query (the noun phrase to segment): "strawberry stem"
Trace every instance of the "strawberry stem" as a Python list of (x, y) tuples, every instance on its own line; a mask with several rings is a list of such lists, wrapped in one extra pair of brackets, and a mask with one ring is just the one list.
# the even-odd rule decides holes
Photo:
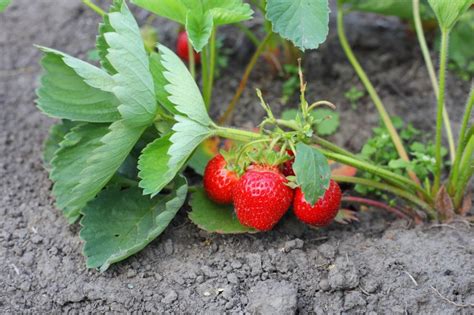
[[(428, 72), (435, 95), (438, 97), (439, 91), (435, 69), (433, 65), (427, 44), (426, 39), (424, 35), (422, 23), (421, 21), (419, 0), (413, 0), (413, 11), (414, 23), (416, 32), (422, 53)], [(450, 121), (448, 113), (445, 107), (443, 110), (443, 119), (446, 131), (446, 135), (448, 140), (451, 161), (453, 164), (456, 157), (454, 139)]]
[(259, 57), (262, 53), (273, 34), (272, 32), (269, 32), (257, 48), (246, 68), (243, 76), (241, 80), (238, 88), (231, 101), (228, 105), (223, 115), (218, 119), (219, 123), (223, 124), (229, 120), (233, 112), (235, 107), (243, 92), (247, 84), (249, 77), (257, 62)]
[(402, 211), (402, 210), (395, 207), (393, 207), (381, 202), (366, 198), (353, 196), (343, 196), (342, 199), (343, 202), (355, 203), (364, 204), (368, 206), (376, 207), (391, 212), (400, 218), (409, 219), (409, 216)]
[(442, 141), (441, 136), (442, 138), (443, 111), (445, 107), (445, 89), (446, 73), (448, 50), (449, 30), (441, 29), (441, 44), (439, 74), (439, 92), (437, 96), (437, 109), (436, 126), (435, 149), (435, 156), (436, 160), (435, 169), (433, 188), (433, 195), (436, 195), (440, 187), (441, 180), (442, 164), (442, 156), (441, 151)]
[(187, 36), (188, 46), (188, 50), (189, 66), (189, 70), (193, 78), (195, 78), (195, 64), (194, 49), (190, 40), (190, 38), (191, 37)]
[(373, 180), (362, 178), (357, 177), (341, 176), (332, 176), (332, 179), (338, 182), (350, 183), (354, 184), (358, 184), (374, 188), (392, 193), (411, 202), (415, 204), (425, 211), (431, 219), (437, 220), (437, 214), (430, 205), (421, 199), (416, 196), (416, 195), (402, 189), (393, 186), (388, 184), (377, 182)]
[(312, 103), (309, 107), (308, 110), (310, 113), (314, 108), (325, 105), (326, 106), (327, 106), (334, 110), (336, 109), (336, 106), (332, 103), (328, 101), (324, 100), (323, 100)]
[(104, 17), (106, 15), (105, 11), (100, 8), (100, 7), (95, 4), (90, 0), (83, 0), (82, 2), (91, 9), (102, 17)]
[(216, 59), (216, 27), (214, 26), (212, 30), (209, 45), (210, 54), (209, 55), (209, 71), (207, 81), (208, 81), (207, 85), (207, 89), (204, 94), (206, 98), (205, 101), (209, 110), (211, 102), (212, 97), (212, 93), (214, 82), (215, 71)]
[(397, 186), (402, 189), (410, 191), (411, 190), (420, 193), (428, 202), (432, 203), (433, 201), (431, 195), (427, 192), (419, 185), (415, 183), (409, 179), (401, 175), (392, 172), (380, 167), (361, 160), (355, 159), (339, 154), (331, 152), (327, 150), (321, 148), (320, 151), (328, 158), (341, 163), (352, 166), (358, 169), (366, 171), (381, 177), (393, 185)]
[[(340, 43), (346, 55), (358, 76), (364, 85), (378, 111), (381, 118), (389, 133), (393, 143), (401, 159), (409, 162), (410, 160), (399, 135), (392, 122), (387, 112), (383, 103), (370, 80), (355, 56), (350, 46), (345, 33), (344, 20), (343, 1), (339, 0), (337, 2), (338, 11), (337, 9), (337, 30)], [(419, 185), (420, 183), (419, 179), (413, 171), (409, 171), (408, 173), (413, 182)]]
[(469, 119), (470, 119), (474, 104), (474, 83), (471, 88), (470, 96), (469, 96), (463, 118), (459, 134), (458, 146), (456, 151), (455, 160), (451, 170), (449, 181), (449, 190), (451, 194), (454, 194), (456, 184), (458, 180), (459, 173), (462, 156), (465, 148), (470, 138), (472, 137), (467, 130), (468, 128)]

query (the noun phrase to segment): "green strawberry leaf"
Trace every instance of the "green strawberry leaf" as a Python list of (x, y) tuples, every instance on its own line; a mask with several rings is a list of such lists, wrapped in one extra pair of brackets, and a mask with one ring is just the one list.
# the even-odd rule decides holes
[(188, 187), (185, 178), (177, 177), (174, 188), (170, 194), (158, 196), (152, 199), (142, 195), (140, 188), (130, 188), (122, 191), (117, 187), (111, 187), (101, 192), (97, 198), (90, 203), (82, 210), (83, 218), (81, 222), (82, 228), (80, 234), (81, 239), (85, 241), (83, 252), (87, 259), (87, 268), (99, 268), (102, 273), (112, 264), (125, 259), (141, 250), (165, 230), (185, 201)]
[(212, 130), (188, 118), (181, 116), (175, 116), (176, 122), (172, 129), (175, 133), (169, 138), (172, 144), (168, 151), (170, 158), (168, 162), (168, 166), (170, 169), (174, 169), (178, 166), (183, 165), (189, 158), (198, 145), (211, 135)]
[(156, 116), (157, 108), (153, 78), (150, 72), (149, 61), (140, 32), (140, 30), (133, 16), (124, 2), (121, 6), (120, 12), (112, 12), (108, 14), (108, 20), (113, 31), (104, 33), (103, 35), (108, 46), (106, 58), (117, 72), (113, 77), (116, 83), (113, 89), (113, 92), (122, 104), (117, 108), (128, 124), (133, 124), (139, 126), (143, 126), (151, 124)]
[(219, 205), (210, 200), (206, 195), (203, 188), (199, 188), (191, 195), (190, 205), (192, 209), (188, 216), (190, 220), (200, 228), (211, 233), (229, 234), (248, 233), (256, 233), (257, 231), (251, 228), (241, 225), (235, 214), (233, 207), (229, 205)]
[(213, 30), (213, 20), (212, 16), (209, 11), (198, 14), (193, 11), (188, 11), (186, 19), (186, 30), (190, 41), (192, 45), (197, 52), (200, 52), (203, 48), (208, 42), (210, 37)]
[(41, 79), (41, 84), (37, 92), (37, 107), (46, 114), (52, 117), (72, 120), (76, 121), (99, 122), (112, 122), (120, 118), (118, 107), (119, 102), (115, 96), (110, 92), (114, 84), (112, 77), (102, 70), (85, 62), (49, 48), (39, 47), (44, 53), (41, 63), (44, 73)]
[(316, 130), (317, 134), (323, 136), (327, 136), (335, 133), (339, 126), (340, 122), (340, 117), (339, 113), (333, 110), (326, 108), (316, 108), (311, 114), (316, 120)]
[(84, 168), (92, 152), (102, 145), (100, 140), (108, 131), (108, 126), (104, 124), (85, 124), (83, 123), (70, 130), (59, 144), (59, 149), (55, 151), (54, 156), (51, 161), (51, 168), (50, 177), (53, 182), (53, 195), (55, 196), (57, 208), (61, 209), (71, 224), (79, 217), (79, 211), (85, 203), (80, 206), (73, 206), (69, 204), (73, 196), (70, 192), (78, 185), (81, 179), (80, 170)]
[(455, 24), (462, 14), (465, 13), (474, 2), (473, 0), (428, 0), (428, 1), (436, 16), (441, 28), (443, 29), (450, 30)]
[(284, 110), (281, 114), (281, 118), (285, 120), (292, 120), (296, 119), (297, 116), (299, 111), (296, 109), (286, 109), (288, 110)]
[(175, 116), (177, 122), (173, 127), (174, 133), (169, 134), (157, 139), (151, 143), (143, 150), (138, 163), (140, 181), (139, 186), (144, 189), (144, 194), (150, 194), (153, 196), (159, 193), (176, 175), (184, 166), (189, 159), (196, 147), (210, 135), (211, 131), (210, 129), (201, 125), (194, 121), (182, 116)]
[(56, 152), (60, 147), (60, 144), (64, 139), (67, 133), (69, 133), (72, 128), (78, 125), (78, 123), (67, 120), (64, 120), (52, 126), (49, 131), (49, 135), (47, 139), (44, 144), (43, 155), (43, 161), (45, 168), (49, 170), (51, 167), (50, 163), (54, 156)]
[[(81, 209), (101, 191), (120, 167), (144, 131), (144, 127), (129, 126), (123, 121), (117, 121), (108, 127), (103, 125), (97, 126), (90, 124), (85, 127), (90, 137), (84, 138), (72, 147), (65, 150), (67, 154), (59, 150), (52, 162), (53, 167), (51, 178), (55, 184), (53, 188), (53, 192), (57, 199), (57, 206), (65, 212), (77, 215)], [(74, 133), (70, 137), (66, 136), (66, 140), (72, 141), (78, 138)]]
[(177, 165), (173, 170), (168, 167), (169, 157), (167, 153), (172, 144), (170, 140), (171, 133), (162, 137), (157, 139), (151, 143), (143, 150), (138, 162), (139, 176), (141, 179), (139, 187), (143, 188), (143, 194), (151, 194), (153, 196), (157, 194), (174, 178), (181, 168), (182, 166)]
[(315, 148), (299, 142), (296, 147), (295, 161), (293, 165), (293, 168), (296, 175), (296, 181), (304, 194), (306, 201), (312, 205), (314, 205), (320, 197), (322, 197), (329, 186), (331, 171), (327, 160), (324, 155)]
[(155, 92), (156, 98), (160, 105), (164, 108), (169, 112), (173, 114), (177, 114), (179, 113), (176, 109), (174, 104), (168, 99), (170, 95), (167, 91), (163, 88), (168, 82), (164, 76), (165, 69), (161, 62), (161, 57), (159, 53), (153, 52), (149, 56), (150, 67), (150, 71), (152, 75), (155, 87)]
[(309, 49), (316, 49), (319, 45), (325, 41), (329, 30), (329, 11), (328, 0), (267, 0), (266, 11), (266, 18), (272, 22), (272, 30), (276, 33), (280, 34), (282, 37), (291, 41), (302, 50)]
[[(462, 15), (458, 22), (454, 27), (450, 33), (449, 40), (449, 59), (454, 63), (455, 67), (454, 69), (458, 72), (463, 73), (468, 79), (474, 76), (474, 59), (474, 42), (474, 25), (474, 10), (470, 10)], [(471, 69), (468, 68), (471, 64)]]
[(182, 61), (176, 54), (166, 47), (162, 45), (158, 45), (161, 57), (161, 63), (165, 70), (164, 70), (163, 74), (168, 83), (164, 88), (169, 95), (168, 100), (175, 105), (175, 107), (178, 111), (203, 125), (207, 126), (211, 124), (211, 120), (208, 115), (204, 101), (200, 91), (195, 81)]
[(253, 14), (253, 10), (251, 9), (250, 5), (240, 0), (208, 0), (204, 2), (204, 10), (209, 10), (209, 11), (213, 18), (215, 26), (236, 23), (251, 19)]
[[(102, 68), (106, 70), (110, 74), (114, 74), (117, 72), (107, 59), (106, 57), (108, 53), (109, 46), (105, 39), (104, 34), (109, 32), (113, 32), (114, 30), (110, 23), (109, 18), (107, 13), (103, 18), (103, 22), (99, 24), (99, 34), (96, 40), (96, 47), (100, 62)], [(114, 0), (109, 10), (109, 13), (114, 12), (120, 12), (120, 10), (123, 0), (117, 1), (119, 0)]]
[(0, 13), (2, 12), (10, 5), (11, 1), (12, 0), (0, 0)]
[(162, 0), (158, 1), (152, 0), (132, 0), (133, 3), (160, 16), (166, 17), (183, 25), (185, 25), (191, 42), (196, 51), (200, 51), (208, 42), (213, 26), (236, 23), (252, 18), (253, 11), (249, 4), (245, 3), (241, 0)]
[(131, 0), (132, 3), (158, 15), (169, 19), (184, 25), (186, 21), (186, 17), (188, 9), (184, 3), (180, 0), (162, 0), (158, 1), (154, 0)]
[(132, 3), (158, 15), (167, 18), (184, 25), (189, 11), (193, 14), (202, 14), (202, 12), (209, 12), (213, 18), (215, 25), (220, 25), (236, 23), (252, 18), (253, 11), (250, 6), (250, 5), (240, 0), (207, 0), (203, 1), (189, 0), (162, 0), (158, 1), (154, 0), (131, 0)]
[[(412, 0), (382, 0), (384, 1), (376, 0), (343, 0), (343, 3), (347, 4), (347, 6), (350, 10), (367, 12), (391, 16), (394, 16), (405, 19), (412, 20), (413, 18)], [(433, 13), (426, 0), (421, 0), (420, 3), (420, 14), (423, 20), (433, 19), (434, 17)]]

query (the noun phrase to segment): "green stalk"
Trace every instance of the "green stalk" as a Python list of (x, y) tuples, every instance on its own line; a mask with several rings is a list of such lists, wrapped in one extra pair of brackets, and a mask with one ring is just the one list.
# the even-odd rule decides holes
[(347, 183), (358, 184), (389, 192), (395, 195), (405, 199), (415, 204), (424, 210), (431, 219), (437, 219), (437, 214), (429, 204), (419, 198), (415, 195), (398, 188), (392, 186), (387, 184), (381, 183), (371, 180), (362, 178), (345, 176), (331, 176), (335, 181)]
[(246, 142), (248, 142), (262, 139), (269, 138), (269, 137), (255, 132), (238, 129), (233, 128), (221, 127), (216, 127), (215, 134), (217, 136), (237, 141)]
[[(424, 34), (420, 15), (419, 4), (419, 0), (413, 0), (413, 5), (414, 23), (418, 39), (422, 53), (428, 72), (434, 92), (438, 99), (439, 90), (435, 69), (433, 65), (427, 44)], [(443, 119), (446, 131), (446, 134), (449, 146), (450, 158), (453, 164), (456, 156), (454, 139), (450, 121), (448, 113), (446, 107), (443, 110)]]
[[(332, 143), (317, 136), (313, 136), (314, 143), (319, 145), (322, 147), (334, 152), (335, 153), (344, 156), (353, 160), (363, 163), (358, 165), (360, 166), (358, 167), (353, 163), (351, 166), (358, 168), (362, 165), (364, 168), (370, 165), (352, 153)], [(398, 175), (386, 170), (372, 165), (373, 167), (377, 169), (377, 173), (380, 170), (391, 173), (398, 176)], [(366, 169), (364, 170), (380, 176), (387, 178), (381, 174), (377, 174), (372, 170)], [(423, 194), (431, 201), (431, 197), (423, 190)], [(405, 187), (404, 184), (400, 185), (400, 183), (396, 183), (401, 187)], [(420, 186), (416, 189), (419, 191), (423, 188)], [(410, 180), (407, 183), (413, 184)], [(345, 164), (349, 165), (351, 164), (346, 163)], [(328, 156), (326, 151), (326, 156)], [(348, 162), (348, 160), (345, 161)], [(405, 177), (400, 177), (403, 178)]]
[(81, 1), (91, 9), (101, 16), (103, 17), (106, 14), (104, 10), (103, 10), (98, 6), (95, 4), (90, 0), (83, 0)]
[(467, 132), (466, 133), (465, 138), (464, 136), (463, 146), (465, 147), (469, 139), (473, 136), (474, 136), (474, 126), (471, 126)]
[(195, 65), (194, 50), (191, 42), (189, 37), (189, 35), (187, 39), (188, 41), (188, 50), (189, 66), (189, 70), (193, 78), (195, 78)]
[[(337, 26), (338, 36), (342, 47), (347, 57), (361, 80), (374, 103), (388, 131), (400, 157), (405, 161), (410, 162), (408, 155), (396, 130), (380, 98), (371, 82), (355, 56), (348, 42), (345, 32), (343, 18), (344, 14), (341, 0), (338, 1)], [(414, 172), (410, 171), (408, 173), (410, 177), (415, 183), (420, 184), (419, 180)]]
[(471, 90), (470, 96), (466, 104), (466, 107), (463, 118), (459, 135), (458, 145), (456, 153), (456, 158), (452, 167), (450, 178), (450, 193), (453, 194), (453, 189), (458, 179), (460, 165), (462, 156), (466, 145), (470, 138), (465, 137), (469, 137), (468, 130), (468, 125), (471, 115), (473, 107), (474, 101), (474, 85)]
[(207, 45), (203, 48), (202, 52), (201, 61), (201, 74), (202, 86), (203, 96), (207, 110), (209, 110), (210, 104), (207, 102), (208, 98), (206, 94), (207, 94), (209, 81), (208, 82), (209, 76), (209, 66), (208, 49), (208, 45)]
[(421, 195), (430, 203), (433, 201), (430, 195), (419, 185), (407, 178), (382, 168), (363, 161), (358, 160), (339, 154), (328, 151), (324, 149), (319, 150), (328, 158), (341, 163), (352, 166), (356, 168), (373, 174), (381, 177), (392, 184), (397, 186), (401, 189), (407, 190), (409, 189), (419, 193)]
[(438, 191), (440, 186), (442, 167), (442, 157), (441, 153), (442, 139), (442, 113), (444, 108), (445, 100), (445, 92), (446, 70), (447, 58), (448, 52), (449, 30), (441, 29), (441, 49), (440, 56), (439, 79), (439, 90), (437, 102), (436, 136), (435, 149), (435, 157), (436, 161), (435, 170), (435, 177), (433, 187), (433, 192), (435, 195)]
[(466, 187), (474, 172), (474, 155), (473, 157), (474, 149), (474, 137), (471, 137), (468, 143), (464, 152), (460, 166), (460, 171), (461, 175), (455, 184), (455, 194), (454, 201), (456, 208), (459, 208), (465, 193)]
[(210, 53), (209, 60), (210, 65), (209, 66), (207, 89), (204, 94), (205, 94), (205, 102), (207, 106), (208, 110), (209, 109), (211, 102), (212, 96), (212, 92), (214, 81), (215, 68), (216, 60), (216, 27), (213, 27), (211, 34), (209, 46)]
[(249, 63), (246, 68), (243, 76), (241, 80), (238, 88), (227, 108), (224, 113), (219, 119), (219, 124), (223, 124), (228, 121), (233, 111), (245, 88), (250, 75), (255, 66), (256, 62), (257, 62), (259, 57), (262, 53), (271, 37), (272, 37), (273, 33), (269, 32), (266, 36), (261, 42), (252, 57)]
[(314, 143), (319, 145), (329, 150), (339, 154), (344, 155), (351, 158), (359, 160), (357, 156), (350, 152), (318, 136), (313, 136), (312, 139)]
[[(468, 184), (470, 179), (473, 177), (474, 173), (474, 168), (472, 165), (471, 168), (467, 171), (461, 176), (460, 181), (458, 185), (460, 187), (456, 192), (455, 196), (454, 197), (454, 204), (457, 210), (460, 208), (466, 191), (466, 188)], [(471, 163), (474, 163), (474, 160), (471, 160)]]

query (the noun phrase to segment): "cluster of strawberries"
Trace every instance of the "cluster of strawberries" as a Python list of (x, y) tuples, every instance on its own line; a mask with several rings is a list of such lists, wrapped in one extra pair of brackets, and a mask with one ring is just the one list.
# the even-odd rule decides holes
[(281, 165), (275, 166), (260, 164), (253, 164), (246, 169), (244, 174), (240, 177), (234, 171), (227, 169), (227, 163), (222, 155), (218, 154), (208, 162), (205, 170), (203, 184), (208, 197), (215, 202), (221, 204), (233, 204), (238, 219), (241, 224), (263, 231), (271, 230), (285, 214), (293, 203), (294, 214), (302, 221), (313, 226), (324, 226), (329, 224), (336, 216), (340, 206), (341, 198), (341, 191), (339, 185), (332, 180), (325, 194), (312, 206), (305, 200), (304, 195), (299, 187), (294, 190), (287, 185), (288, 181), (287, 176), (295, 176), (292, 167), (294, 159), (287, 161)]

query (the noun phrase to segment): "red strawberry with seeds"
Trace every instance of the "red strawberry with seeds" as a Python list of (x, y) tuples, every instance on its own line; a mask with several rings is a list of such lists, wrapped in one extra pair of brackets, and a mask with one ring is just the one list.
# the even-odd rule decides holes
[(263, 231), (271, 230), (287, 211), (291, 204), (293, 196), (293, 190), (286, 185), (287, 181), (286, 177), (275, 167), (264, 165), (252, 165), (246, 172), (237, 183), (234, 189), (234, 206), (238, 219), (241, 224)]
[(293, 205), (295, 215), (303, 222), (315, 226), (326, 226), (335, 218), (339, 210), (341, 201), (341, 196), (342, 194), (339, 186), (335, 181), (331, 180), (330, 181), (329, 187), (325, 193), (324, 196), (319, 199), (313, 207), (305, 200), (304, 195), (300, 188), (296, 189)]
[(218, 154), (208, 162), (204, 172), (203, 184), (206, 192), (209, 198), (217, 203), (224, 204), (228, 204), (232, 203), (233, 197), (233, 190), (235, 185), (238, 181), (238, 177), (236, 173), (226, 168), (227, 166), (227, 162), (221, 154)]
[[(189, 62), (188, 37), (186, 31), (183, 31), (178, 34), (176, 50), (178, 56), (182, 59), (187, 62)], [(194, 52), (194, 57), (196, 64), (200, 64), (200, 54), (193, 50)]]

